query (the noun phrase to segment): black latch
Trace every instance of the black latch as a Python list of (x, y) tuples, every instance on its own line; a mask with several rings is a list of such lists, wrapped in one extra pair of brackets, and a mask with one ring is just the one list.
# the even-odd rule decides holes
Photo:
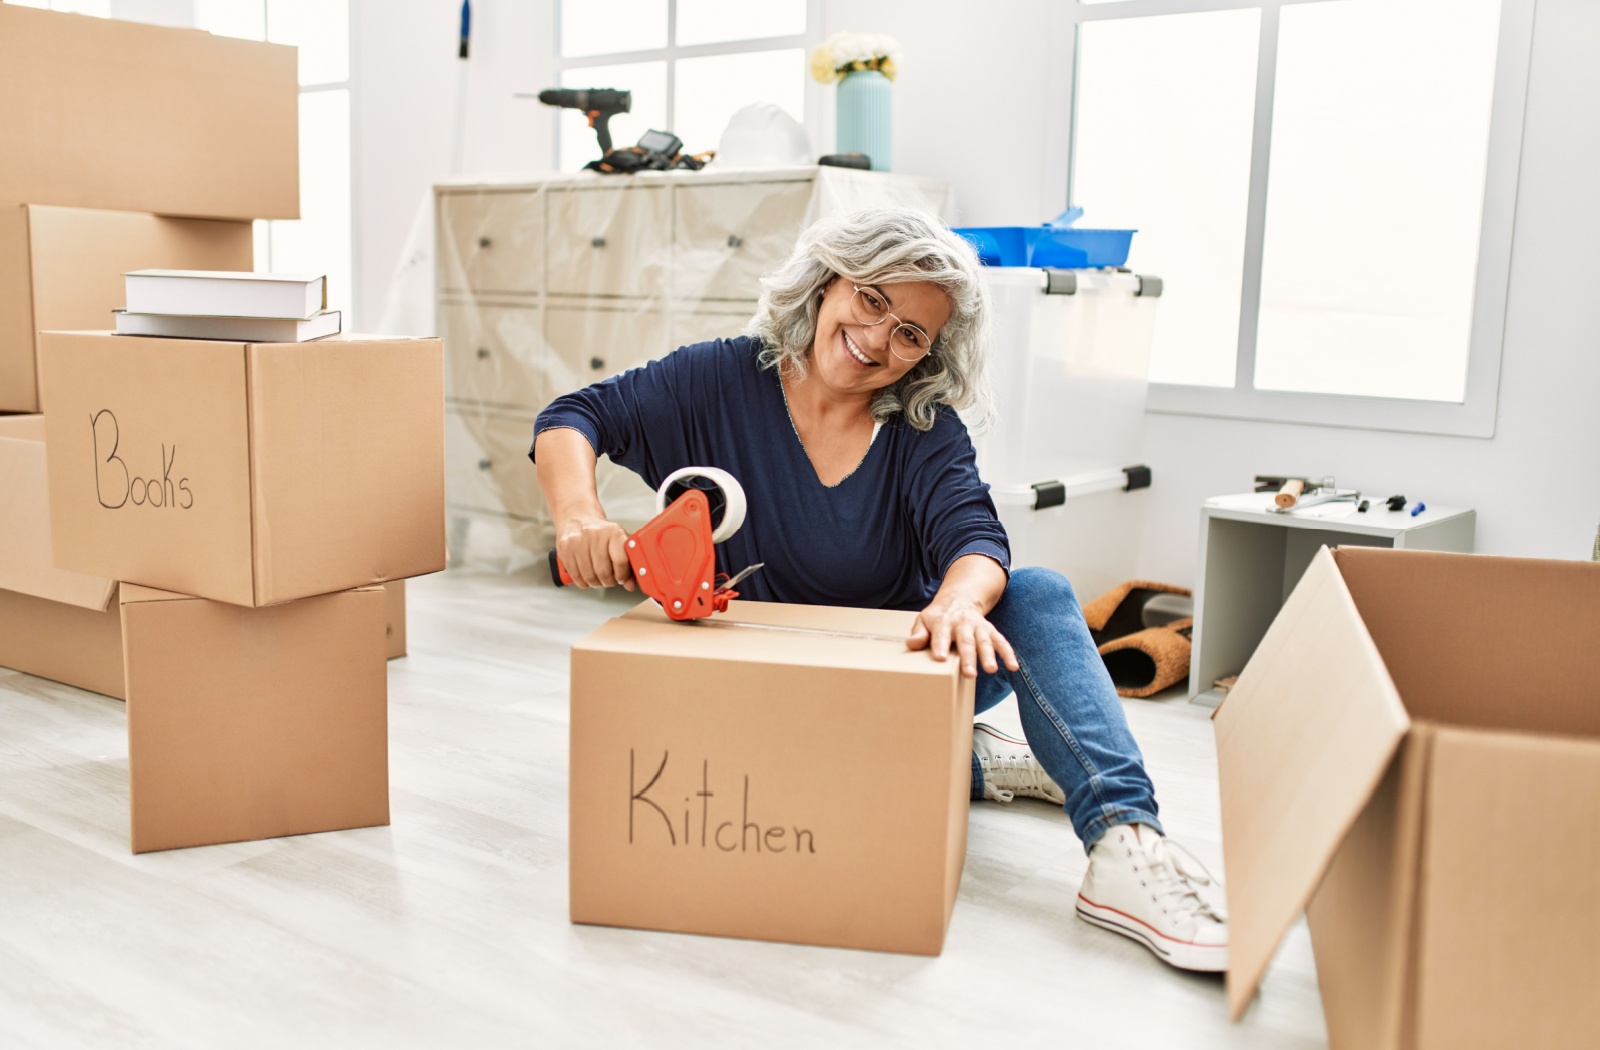
[(1064, 484), (1058, 481), (1037, 482), (1031, 486), (1037, 495), (1032, 509), (1038, 510), (1063, 505), (1066, 500), (1066, 488)]
[(1070, 270), (1050, 268), (1044, 268), (1046, 279), (1045, 294), (1073, 295), (1077, 292), (1077, 274)]
[(1129, 491), (1151, 487), (1152, 482), (1152, 471), (1150, 467), (1143, 465), (1137, 465), (1124, 468), (1126, 482), (1122, 491)]

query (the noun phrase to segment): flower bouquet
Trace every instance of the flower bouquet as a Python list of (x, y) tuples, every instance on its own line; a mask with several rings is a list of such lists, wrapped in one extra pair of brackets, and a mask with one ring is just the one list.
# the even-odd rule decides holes
[(810, 71), (816, 80), (825, 84), (838, 82), (851, 72), (876, 71), (891, 81), (895, 78), (901, 55), (899, 43), (885, 34), (837, 33), (811, 50)]

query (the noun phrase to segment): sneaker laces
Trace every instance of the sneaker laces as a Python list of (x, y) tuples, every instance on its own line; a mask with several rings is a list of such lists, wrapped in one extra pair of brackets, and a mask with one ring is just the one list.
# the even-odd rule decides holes
[(1037, 762), (1032, 759), (1031, 753), (1017, 754), (995, 754), (978, 758), (984, 774), (986, 788), (991, 787), (1000, 796), (1002, 801), (1011, 801), (1018, 792), (1049, 793), (1049, 789), (1055, 787), (1054, 782)]
[(1221, 884), (1197, 857), (1185, 847), (1159, 835), (1147, 849), (1152, 871), (1172, 899), (1172, 906), (1186, 918), (1208, 918), (1226, 924), (1226, 911), (1207, 891), (1221, 892)]

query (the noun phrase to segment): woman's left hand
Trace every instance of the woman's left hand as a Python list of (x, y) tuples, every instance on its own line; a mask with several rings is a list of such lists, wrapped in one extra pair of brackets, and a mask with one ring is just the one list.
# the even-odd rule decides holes
[(941, 592), (919, 615), (907, 640), (907, 647), (912, 650), (928, 649), (935, 660), (945, 660), (953, 645), (959, 660), (962, 675), (976, 679), (978, 665), (987, 673), (997, 673), (1001, 661), (1008, 670), (1019, 670), (1019, 664), (1010, 643), (986, 618), (978, 602), (966, 596), (947, 596)]

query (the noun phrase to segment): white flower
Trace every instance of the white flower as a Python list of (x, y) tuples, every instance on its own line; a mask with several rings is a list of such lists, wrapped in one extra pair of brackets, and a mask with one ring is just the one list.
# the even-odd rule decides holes
[(892, 78), (903, 57), (900, 46), (895, 39), (884, 34), (842, 32), (835, 34), (813, 51), (811, 62), (813, 75), (820, 81), (829, 83), (858, 62), (862, 68), (879, 69)]

